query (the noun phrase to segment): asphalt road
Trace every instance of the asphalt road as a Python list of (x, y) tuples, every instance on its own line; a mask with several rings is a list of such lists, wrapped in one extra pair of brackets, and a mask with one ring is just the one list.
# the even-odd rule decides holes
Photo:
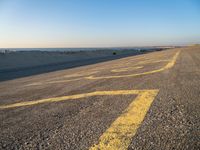
[(8, 81), (0, 82), (0, 149), (71, 149), (92, 149), (146, 149), (159, 150), (174, 149), (195, 150), (200, 148), (200, 105), (199, 101), (200, 93), (200, 47), (190, 47), (186, 48), (173, 49), (136, 56), (133, 56), (96, 64), (36, 75)]
[(97, 56), (96, 58), (92, 58), (76, 60), (63, 62), (57, 63), (48, 64), (42, 65), (33, 66), (25, 67), (18, 67), (10, 69), (1, 69), (0, 67), (0, 82), (3, 81), (10, 80), (18, 78), (30, 76), (55, 71), (67, 69), (77, 67), (94, 64), (97, 63), (113, 60), (125, 57), (137, 55), (150, 52), (151, 51), (142, 52), (134, 51), (132, 52), (131, 52), (123, 54), (112, 55), (112, 53), (111, 52), (110, 56)]

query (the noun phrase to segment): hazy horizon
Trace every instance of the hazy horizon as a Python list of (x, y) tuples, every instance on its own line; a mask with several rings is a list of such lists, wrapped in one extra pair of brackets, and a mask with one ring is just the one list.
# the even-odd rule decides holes
[(98, 1), (90, 0), (80, 1), (82, 0), (64, 1), (66, 0), (50, 1), (45, 0), (41, 1), (37, 0), (33, 1), (19, 0), (0, 0), (0, 48), (99, 48), (104, 47), (140, 47), (163, 46), (182, 46), (194, 44), (200, 44), (200, 2), (197, 0), (178, 0), (160, 1), (156, 0), (150, 1), (146, 0), (142, 1), (104, 0)]
[[(105, 47), (103, 46), (99, 47), (101, 46), (97, 47), (0, 47), (0, 49), (71, 49), (69, 48), (74, 49), (93, 49), (98, 48), (96, 49), (101, 49), (105, 48), (105, 49), (109, 48), (107, 49), (112, 48), (144, 48), (159, 47), (172, 47), (191, 46), (187, 44), (185, 45), (161, 45), (145, 46), (113, 46), (107, 47), (109, 46)], [(193, 45), (197, 45), (195, 44), (190, 44)], [(198, 42), (197, 44), (199, 45)]]

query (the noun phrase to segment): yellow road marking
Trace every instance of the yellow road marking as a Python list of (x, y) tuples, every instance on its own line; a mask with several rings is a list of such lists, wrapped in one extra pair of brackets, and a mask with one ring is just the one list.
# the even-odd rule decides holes
[(77, 81), (83, 79), (81, 78), (76, 78), (76, 79), (62, 80), (53, 81), (43, 82), (38, 82), (25, 85), (26, 86), (33, 86), (42, 85), (49, 84), (60, 83), (64, 83), (72, 81)]
[(143, 68), (143, 66), (140, 66), (136, 67), (128, 67), (124, 68), (116, 69), (111, 70), (111, 72), (124, 72), (138, 69)]
[(81, 78), (76, 78), (76, 79), (62, 80), (52, 81), (44, 83), (42, 84), (47, 84), (60, 83), (64, 83), (62, 82), (66, 83), (64, 82), (77, 81), (83, 79)]
[(173, 67), (180, 52), (179, 50), (173, 57), (171, 61), (168, 63), (167, 64), (167, 65), (159, 69), (154, 70), (141, 73), (133, 74), (124, 75), (108, 76), (97, 77), (93, 76), (85, 77), (87, 79), (107, 79), (116, 78), (129, 77), (133, 77), (143, 75), (151, 74), (163, 71), (167, 69), (169, 69)]
[(51, 80), (49, 81), (39, 82), (31, 83), (24, 86), (35, 86), (48, 84), (59, 83), (63, 83), (73, 81), (77, 81), (83, 79), (81, 78), (76, 78), (76, 79), (62, 80), (56, 80), (58, 81), (54, 80), (56, 81)]
[(73, 95), (69, 96), (65, 96), (50, 98), (43, 99), (37, 100), (28, 101), (24, 102), (14, 103), (15, 104), (2, 105), (1, 104), (0, 109), (12, 108), (17, 107), (27, 106), (41, 104), (43, 103), (56, 102), (68, 100), (77, 99), (93, 96), (110, 95), (121, 95), (136, 94), (140, 94), (138, 93), (143, 92), (143, 90), (121, 90), (117, 91), (99, 91), (88, 93)]
[(59, 83), (63, 83), (73, 81), (77, 81), (83, 79), (83, 78), (68, 79), (56, 80), (55, 79), (63, 78), (74, 77), (78, 77), (94, 74), (100, 72), (98, 71), (95, 71), (91, 72), (86, 72), (85, 74), (77, 73), (66, 75), (62, 77), (59, 77), (45, 81), (41, 82), (37, 82), (25, 85), (26, 86), (34, 86), (39, 85), (50, 84)]
[(165, 62), (169, 62), (171, 60), (150, 60), (146, 61), (141, 61), (136, 64), (147, 64), (152, 63)]
[[(83, 74), (79, 74), (77, 73), (69, 75), (65, 75), (64, 77), (76, 77), (80, 76), (80, 78), (70, 79), (65, 80), (65, 79), (55, 81), (54, 79), (48, 80), (47, 81), (31, 83), (24, 86), (34, 86), (48, 84), (60, 83), (64, 83), (68, 82), (81, 80), (84, 79), (94, 80), (95, 79), (107, 79), (114, 78), (131, 77), (143, 75), (155, 73), (163, 71), (163, 70), (171, 68), (175, 63), (177, 57), (180, 52), (181, 51), (177, 52), (173, 58), (167, 65), (160, 69), (155, 70), (141, 73), (133, 74), (122, 75), (112, 76), (113, 75), (109, 76), (96, 77), (94, 76), (86, 76), (89, 75), (99, 72), (100, 71), (87, 72), (89, 73)], [(122, 64), (118, 65), (116, 65), (112, 67), (110, 67), (110, 69), (113, 69), (111, 72), (121, 72), (130, 71), (126, 69), (128, 68), (132, 68), (130, 67), (119, 69), (116, 68), (118, 67), (122, 67)], [(141, 61), (137, 63), (137, 65), (142, 64), (149, 63), (154, 63), (164, 61), (169, 61), (167, 60), (159, 60), (151, 62), (149, 62), (149, 60), (145, 61)], [(105, 68), (105, 65), (104, 68), (96, 68), (95, 70), (108, 69), (109, 69), (109, 68)], [(169, 68), (170, 64), (174, 64), (171, 67), (170, 66)], [(138, 59), (140, 58), (134, 58), (134, 60)], [(135, 66), (134, 64), (135, 68), (137, 68), (136, 64)], [(127, 62), (130, 63), (132, 62)], [(93, 70), (95, 69), (91, 69)], [(81, 77), (82, 76), (84, 77)]]
[(98, 71), (93, 71), (91, 72), (87, 72), (81, 73), (81, 72), (67, 75), (63, 76), (65, 77), (77, 77), (89, 75), (94, 74), (100, 72)]
[(142, 122), (154, 99), (158, 92), (158, 90), (145, 90), (147, 91), (139, 92), (137, 97), (136, 98), (128, 107), (123, 113), (123, 114), (119, 116), (103, 134), (99, 139), (99, 140), (98, 144), (94, 145), (89, 149), (92, 150), (123, 150), (127, 149), (130, 144), (132, 139), (141, 123)]
[(130, 143), (138, 128), (142, 122), (154, 99), (158, 93), (159, 90), (119, 90), (117, 91), (99, 91), (88, 93), (74, 95), (68, 96), (64, 96), (52, 98), (48, 98), (39, 100), (22, 102), (11, 104), (5, 105), (1, 105), (0, 108), (1, 109), (15, 108), (18, 107), (35, 105), (44, 103), (57, 102), (69, 100), (73, 100), (93, 96), (116, 95), (133, 95), (137, 94), (138, 95), (128, 107), (128, 108), (123, 111), (122, 115), (119, 116), (111, 125), (102, 135), (99, 139), (98, 143), (93, 145), (90, 149), (91, 150), (103, 149), (104, 150), (122, 150), (127, 149)]

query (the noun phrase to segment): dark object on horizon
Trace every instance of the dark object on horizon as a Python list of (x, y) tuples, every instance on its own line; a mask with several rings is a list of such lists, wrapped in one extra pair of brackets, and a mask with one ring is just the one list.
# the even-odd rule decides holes
[(156, 49), (156, 51), (162, 51), (163, 49), (161, 47), (160, 49)]
[(114, 52), (113, 51), (113, 55), (116, 55), (118, 53)]

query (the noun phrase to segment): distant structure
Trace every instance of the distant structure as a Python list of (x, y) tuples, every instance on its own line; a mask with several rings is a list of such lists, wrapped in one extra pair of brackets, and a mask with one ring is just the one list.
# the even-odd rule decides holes
[(0, 49), (0, 53), (7, 54), (5, 53), (9, 53), (12, 52), (8, 49)]

